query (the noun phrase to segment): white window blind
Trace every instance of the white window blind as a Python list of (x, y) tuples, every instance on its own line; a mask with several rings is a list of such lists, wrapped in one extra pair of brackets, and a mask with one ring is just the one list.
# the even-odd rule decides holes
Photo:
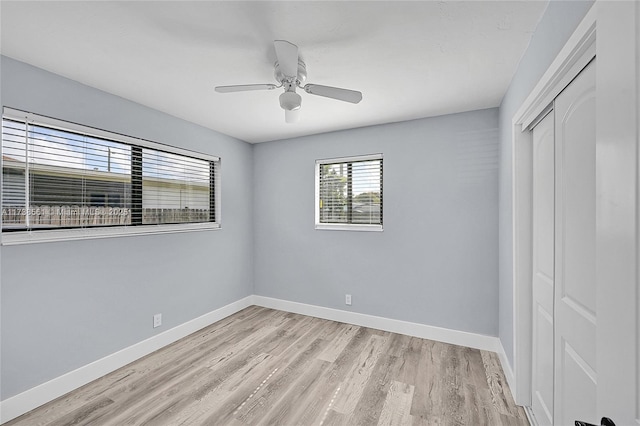
[(2, 231), (10, 231), (192, 223), (217, 222), (216, 190), (219, 159), (182, 150), (166, 146), (35, 115), (5, 109), (2, 125)]
[(144, 213), (142, 220), (143, 224), (198, 222), (209, 221), (211, 212), (215, 212), (215, 199), (213, 191), (215, 187), (215, 164), (207, 161), (145, 148), (142, 151), (142, 204)]
[(381, 154), (316, 161), (316, 227), (321, 228), (325, 225), (332, 224), (344, 225), (346, 229), (351, 228), (365, 229), (370, 228), (381, 229), (383, 221), (383, 159)]

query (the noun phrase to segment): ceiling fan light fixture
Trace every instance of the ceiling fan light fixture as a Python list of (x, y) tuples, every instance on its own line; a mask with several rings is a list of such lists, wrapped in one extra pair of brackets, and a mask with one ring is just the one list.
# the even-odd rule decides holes
[(288, 123), (296, 123), (300, 121), (300, 112), (301, 110), (299, 108), (295, 110), (285, 110), (285, 122)]
[(296, 110), (300, 108), (302, 99), (300, 95), (292, 91), (286, 91), (279, 96), (280, 106), (286, 111), (291, 111)]

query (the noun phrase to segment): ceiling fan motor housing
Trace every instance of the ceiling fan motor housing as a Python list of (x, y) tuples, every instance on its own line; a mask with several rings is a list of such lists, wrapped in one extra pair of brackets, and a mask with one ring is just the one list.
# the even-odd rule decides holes
[(298, 59), (298, 63), (297, 76), (289, 76), (284, 74), (277, 60), (274, 66), (274, 76), (277, 81), (282, 84), (285, 90), (279, 97), (280, 105), (285, 111), (294, 111), (300, 109), (302, 99), (300, 95), (295, 92), (297, 86), (302, 84), (306, 79), (307, 76), (306, 65), (302, 60)]
[(282, 84), (286, 86), (286, 83), (291, 80), (294, 86), (301, 84), (306, 80), (307, 76), (306, 64), (302, 60), (298, 59), (298, 69), (297, 76), (288, 76), (283, 73), (279, 65), (278, 61), (275, 62), (274, 67), (274, 76), (277, 81)]

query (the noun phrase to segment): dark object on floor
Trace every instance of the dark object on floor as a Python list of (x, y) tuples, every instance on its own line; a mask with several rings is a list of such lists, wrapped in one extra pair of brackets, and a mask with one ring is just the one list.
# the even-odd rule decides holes
[[(601, 418), (601, 422), (600, 426), (616, 426), (614, 422), (609, 418), (605, 417)], [(575, 426), (597, 426), (592, 424), (580, 421), (575, 421)]]

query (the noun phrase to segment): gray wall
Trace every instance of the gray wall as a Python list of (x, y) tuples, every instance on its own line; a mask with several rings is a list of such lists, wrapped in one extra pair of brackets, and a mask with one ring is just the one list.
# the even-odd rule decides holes
[(512, 257), (513, 243), (512, 223), (513, 219), (512, 204), (512, 133), (511, 121), (515, 113), (549, 66), (592, 5), (593, 1), (563, 1), (551, 0), (533, 36), (529, 46), (522, 58), (517, 71), (501, 103), (499, 119), (500, 154), (499, 243), (499, 279), (500, 283), (499, 302), (499, 337), (512, 367), (514, 356), (513, 327), (513, 261)]
[[(498, 332), (498, 171), (497, 108), (466, 113), (364, 128), (261, 144), (254, 146), (254, 282), (256, 294), (310, 304), (495, 336)], [(314, 229), (314, 165), (316, 159), (358, 155), (372, 153), (384, 153), (384, 232), (331, 231)], [(353, 306), (347, 307), (344, 303), (345, 292), (353, 295)]]
[[(590, 7), (591, 1), (551, 1), (499, 109), (494, 109), (346, 131), (251, 146), (243, 142), (13, 60), (1, 56), (1, 105), (9, 106), (222, 157), (223, 230), (217, 231), (0, 247), (1, 400), (253, 293), (295, 301), (489, 335), (499, 336), (513, 366), (513, 314), (510, 119)], [(384, 153), (384, 232), (314, 231), (314, 160), (379, 152)], [(150, 326), (153, 313), (163, 313), (163, 326), (156, 330)], [(353, 294), (353, 307), (344, 306), (344, 293)]]
[[(49, 243), (1, 247), (1, 352), (2, 400), (239, 299), (252, 294), (252, 146), (246, 143), (2, 56), (1, 71), (1, 89), (3, 105), (219, 156), (222, 160), (222, 230), (215, 231)], [(152, 315), (163, 313), (163, 326), (152, 329)]]

